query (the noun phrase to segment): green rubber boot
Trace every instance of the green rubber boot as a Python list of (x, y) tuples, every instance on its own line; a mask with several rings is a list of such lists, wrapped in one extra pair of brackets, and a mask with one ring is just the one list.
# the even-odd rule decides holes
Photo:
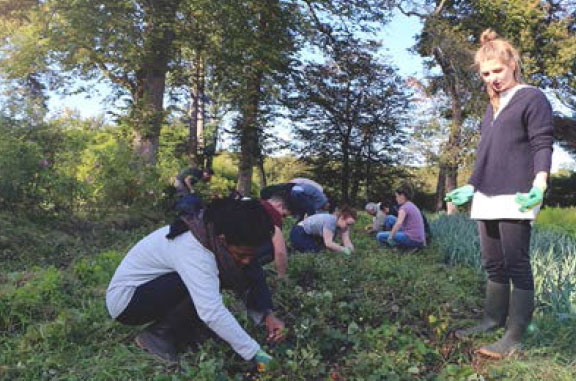
[(477, 352), (486, 356), (498, 359), (505, 357), (517, 351), (521, 348), (521, 339), (531, 320), (534, 307), (534, 290), (529, 290), (513, 289), (511, 298), (508, 322), (503, 337), (495, 343), (481, 347)]
[(488, 279), (486, 287), (486, 297), (483, 318), (478, 324), (472, 327), (456, 331), (455, 336), (460, 339), (464, 338), (470, 335), (488, 331), (505, 325), (508, 314), (510, 292), (510, 288), (509, 284), (504, 284), (493, 282)]

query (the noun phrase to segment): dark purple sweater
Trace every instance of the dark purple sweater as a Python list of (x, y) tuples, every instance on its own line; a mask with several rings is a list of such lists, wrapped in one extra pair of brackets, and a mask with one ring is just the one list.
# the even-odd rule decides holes
[(512, 97), (507, 105), (493, 122), (493, 110), (491, 105), (487, 106), (481, 125), (481, 138), (477, 148), (477, 154), (473, 172), (468, 182), (473, 185), (475, 189), (487, 195), (507, 195), (519, 192), (528, 192), (531, 188), (536, 173), (543, 171), (550, 172), (553, 138), (553, 116), (551, 106), (543, 92), (536, 88), (529, 87), (518, 90)]

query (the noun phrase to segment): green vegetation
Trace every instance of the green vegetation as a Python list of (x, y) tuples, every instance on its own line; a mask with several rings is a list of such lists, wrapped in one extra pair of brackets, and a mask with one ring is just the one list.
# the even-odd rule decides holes
[[(544, 313), (558, 315), (569, 314), (576, 315), (576, 239), (565, 232), (545, 227), (543, 223), (539, 223), (533, 230), (531, 244), (531, 254), (537, 299), (537, 309)], [(474, 268), (481, 274), (480, 252), (479, 241), (477, 234), (475, 222), (462, 214), (454, 216), (440, 216), (431, 223), (431, 229), (436, 243), (443, 253), (445, 263), (452, 265), (465, 265)], [(564, 215), (569, 210), (564, 209)]]
[(548, 207), (541, 210), (535, 223), (540, 226), (544, 226), (553, 227), (566, 232), (570, 233), (576, 238), (576, 207), (567, 207), (563, 208), (557, 207)]
[[(66, 266), (25, 267), (34, 261), (30, 253), (18, 271), (5, 272), (0, 281), (0, 379), (89, 379), (106, 380), (129, 379), (181, 380), (248, 379), (272, 380), (316, 379), (399, 380), (426, 379), (451, 380), (473, 379), (570, 380), (576, 378), (576, 369), (570, 365), (576, 358), (576, 350), (572, 344), (576, 337), (573, 311), (558, 317), (550, 307), (541, 303), (523, 355), (500, 362), (485, 361), (473, 355), (473, 348), (497, 337), (501, 332), (480, 336), (476, 340), (456, 341), (450, 331), (465, 324), (477, 315), (482, 302), (483, 281), (473, 267), (445, 265), (444, 238), (438, 224), (447, 225), (452, 219), (461, 225), (461, 217), (441, 217), (433, 222), (435, 245), (421, 252), (408, 254), (379, 247), (373, 239), (358, 230), (353, 234), (358, 251), (350, 258), (326, 252), (317, 255), (299, 254), (291, 257), (288, 283), (278, 282), (270, 275), (270, 281), (279, 314), (286, 320), (289, 331), (288, 339), (283, 343), (266, 348), (278, 361), (269, 373), (257, 375), (249, 362), (242, 361), (225, 343), (208, 341), (197, 351), (185, 355), (179, 368), (169, 368), (134, 346), (132, 341), (138, 329), (118, 325), (108, 317), (104, 305), (104, 294), (107, 283), (127, 247), (147, 233), (143, 230), (119, 230), (94, 246), (103, 245), (92, 254), (84, 250)], [(236, 310), (234, 303), (228, 303), (241, 322), (258, 341), (264, 342), (264, 329), (252, 326), (242, 310)], [(73, 242), (64, 241), (60, 250), (73, 248)], [(450, 238), (464, 243), (469, 237), (462, 235)], [(121, 242), (123, 247), (109, 248), (112, 241)], [(33, 229), (33, 222), (29, 222), (23, 229)], [(46, 234), (57, 234), (55, 226)]]

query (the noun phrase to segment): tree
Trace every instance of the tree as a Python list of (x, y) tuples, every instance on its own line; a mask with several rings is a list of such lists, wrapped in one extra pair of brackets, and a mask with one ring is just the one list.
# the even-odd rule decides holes
[[(158, 146), (159, 131), (164, 119), (164, 95), (167, 75), (174, 53), (173, 44), (177, 29), (175, 25), (178, 20), (178, 10), (182, 0), (141, 0), (137, 1), (121, 0), (48, 0), (35, 2), (25, 13), (26, 23), (11, 29), (3, 41), (3, 47), (8, 48), (0, 63), (3, 71), (13, 78), (21, 78), (34, 73), (42, 73), (52, 88), (66, 91), (71, 88), (72, 81), (106, 78), (112, 83), (120, 96), (129, 95), (129, 109), (128, 120), (134, 128), (135, 149), (147, 163), (154, 163)], [(87, 91), (81, 87), (78, 91)]]
[[(451, 122), (451, 126), (439, 165), (439, 177), (436, 198), (436, 207), (441, 208), (445, 191), (457, 186), (457, 170), (464, 162), (461, 152), (466, 151), (466, 141), (462, 140), (462, 125), (477, 120), (484, 107), (485, 93), (482, 89), (480, 80), (471, 69), (471, 54), (477, 46), (477, 40), (482, 30), (491, 27), (510, 40), (523, 54), (523, 68), (526, 79), (529, 83), (545, 87), (559, 84), (558, 75), (564, 83), (570, 83), (570, 75), (560, 75), (570, 68), (576, 56), (575, 37), (572, 29), (575, 21), (569, 15), (568, 2), (559, 1), (531, 2), (528, 6), (524, 0), (508, 1), (497, 0), (465, 1), (424, 0), (420, 1), (401, 1), (398, 6), (405, 14), (419, 17), (424, 20), (425, 25), (418, 41), (417, 50), (424, 57), (431, 59), (430, 64), (439, 68), (442, 75), (431, 78), (429, 89), (431, 95), (443, 94), (451, 99), (451, 110), (445, 114)], [(561, 93), (566, 94), (568, 90), (565, 86)]]
[(295, 90), (288, 104), (296, 123), (295, 134), (298, 140), (294, 149), (308, 162), (328, 176), (324, 177), (328, 185), (339, 184), (342, 202), (353, 202), (357, 199), (360, 182), (369, 182), (371, 169), (376, 164), (390, 164), (398, 162), (398, 149), (406, 140), (399, 128), (408, 108), (408, 96), (403, 89), (403, 82), (392, 67), (382, 61), (374, 53), (377, 47), (375, 43), (363, 43), (348, 35), (333, 39), (332, 52), (326, 63), (309, 63), (303, 67), (302, 73), (295, 81)]

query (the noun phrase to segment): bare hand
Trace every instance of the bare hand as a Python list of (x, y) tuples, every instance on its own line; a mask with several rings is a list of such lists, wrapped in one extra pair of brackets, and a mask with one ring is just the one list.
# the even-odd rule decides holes
[(267, 341), (276, 342), (280, 341), (285, 339), (284, 332), (285, 326), (284, 322), (276, 317), (272, 314), (267, 315), (265, 321), (267, 332), (268, 333), (267, 337)]

